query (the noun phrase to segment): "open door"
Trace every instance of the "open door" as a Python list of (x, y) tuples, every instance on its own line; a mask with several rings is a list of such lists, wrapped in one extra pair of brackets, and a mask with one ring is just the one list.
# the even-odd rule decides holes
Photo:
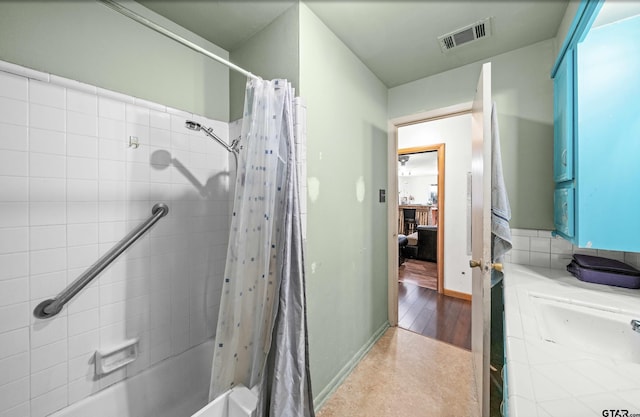
[(472, 336), (471, 340), (476, 391), (482, 417), (489, 417), (489, 369), (491, 290), (490, 286), (491, 272), (491, 127), (491, 63), (485, 63), (482, 68), (472, 108), (472, 142), (471, 223), (472, 259), (469, 264), (472, 268)]

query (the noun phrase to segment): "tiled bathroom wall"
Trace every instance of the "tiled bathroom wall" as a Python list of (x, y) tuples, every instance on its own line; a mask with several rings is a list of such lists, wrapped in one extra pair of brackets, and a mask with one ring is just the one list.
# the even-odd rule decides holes
[(562, 238), (553, 236), (551, 232), (546, 230), (520, 229), (511, 229), (513, 248), (506, 256), (506, 261), (518, 264), (529, 265), (559, 269), (565, 269), (570, 262), (574, 253), (578, 253), (604, 257), (620, 260), (640, 269), (640, 253), (612, 251), (580, 248), (576, 247), (569, 242)]
[[(193, 119), (214, 129), (222, 139), (228, 140), (228, 123), (212, 120), (77, 82), (0, 62), (0, 416), (43, 416), (79, 400), (111, 384), (203, 342), (215, 332), (229, 228), (229, 153), (201, 133), (184, 128), (185, 119)], [(56, 295), (135, 226), (149, 217), (156, 201), (168, 204), (170, 212), (67, 306), (57, 317), (45, 320), (35, 319), (32, 313), (38, 302)], [(129, 366), (99, 379), (94, 376), (93, 353), (100, 348), (106, 349), (131, 338), (139, 338), (140, 356)]]
[(295, 117), (294, 122), (296, 149), (297, 167), (297, 172), (299, 188), (302, 237), (305, 242), (307, 237), (307, 217), (308, 213), (307, 202), (307, 150), (306, 146), (307, 140), (307, 129), (306, 122), (307, 112), (306, 103), (302, 97), (296, 97), (295, 102)]

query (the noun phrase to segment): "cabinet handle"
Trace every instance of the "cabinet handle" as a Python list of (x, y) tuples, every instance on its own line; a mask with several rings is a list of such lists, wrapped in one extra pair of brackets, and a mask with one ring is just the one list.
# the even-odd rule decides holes
[(567, 149), (564, 149), (562, 152), (561, 161), (563, 166), (567, 167)]

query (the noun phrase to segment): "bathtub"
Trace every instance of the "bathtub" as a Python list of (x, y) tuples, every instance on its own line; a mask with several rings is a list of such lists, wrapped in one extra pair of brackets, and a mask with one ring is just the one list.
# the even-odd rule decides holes
[(191, 417), (255, 417), (256, 413), (257, 397), (255, 393), (242, 385), (238, 385), (222, 395), (197, 412)]
[(94, 394), (51, 415), (51, 417), (190, 417), (252, 417), (255, 408), (256, 399), (252, 392), (243, 387), (237, 387), (208, 404), (208, 396), (214, 341), (210, 340), (179, 355), (169, 358), (134, 376), (126, 379)]

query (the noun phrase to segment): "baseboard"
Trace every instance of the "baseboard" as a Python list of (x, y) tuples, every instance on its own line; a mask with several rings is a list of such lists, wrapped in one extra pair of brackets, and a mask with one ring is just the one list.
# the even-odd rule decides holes
[(356, 353), (327, 385), (322, 391), (315, 396), (314, 401), (314, 408), (317, 413), (334, 392), (342, 383), (364, 357), (371, 349), (378, 340), (390, 326), (387, 320)]
[(460, 292), (452, 290), (445, 289), (444, 291), (444, 295), (452, 297), (466, 300), (471, 301), (473, 295), (469, 294)]

